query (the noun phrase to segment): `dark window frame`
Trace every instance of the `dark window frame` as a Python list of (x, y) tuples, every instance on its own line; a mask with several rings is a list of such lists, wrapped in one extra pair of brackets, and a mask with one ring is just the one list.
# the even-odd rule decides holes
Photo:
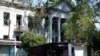
[(10, 13), (8, 12), (4, 12), (4, 17), (3, 15), (4, 21), (4, 25), (8, 26), (9, 24), (10, 17)]
[(22, 15), (18, 14), (16, 16), (16, 25), (17, 23), (19, 27), (20, 26), (22, 25)]
[(10, 39), (9, 38), (9, 36), (7, 35), (3, 35), (3, 39), (6, 40)]
[(16, 38), (17, 41), (20, 41), (20, 38), (19, 37), (21, 36), (17, 35)]

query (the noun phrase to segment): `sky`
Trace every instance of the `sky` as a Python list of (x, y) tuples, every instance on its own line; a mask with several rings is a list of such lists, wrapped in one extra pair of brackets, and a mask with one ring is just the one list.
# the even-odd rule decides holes
[[(39, 0), (33, 0), (33, 3), (34, 5), (37, 5), (38, 2)], [(47, 0), (42, 0), (43, 2), (46, 2)], [(75, 3), (75, 0), (72, 0)], [(41, 1), (41, 0), (40, 0)]]
[[(33, 5), (37, 5), (39, 3), (37, 2), (42, 0), (34, 0), (33, 0)], [(46, 2), (48, 0), (43, 0), (42, 1), (42, 2)]]

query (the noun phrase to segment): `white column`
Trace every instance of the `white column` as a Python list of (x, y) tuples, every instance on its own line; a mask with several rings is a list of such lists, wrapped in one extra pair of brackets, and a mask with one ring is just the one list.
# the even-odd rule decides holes
[(49, 18), (49, 23), (48, 21), (49, 25), (49, 43), (53, 42), (52, 41), (52, 15), (50, 15)]
[(58, 18), (58, 42), (61, 42), (61, 18)]
[(70, 43), (68, 43), (68, 56), (72, 56), (72, 44)]

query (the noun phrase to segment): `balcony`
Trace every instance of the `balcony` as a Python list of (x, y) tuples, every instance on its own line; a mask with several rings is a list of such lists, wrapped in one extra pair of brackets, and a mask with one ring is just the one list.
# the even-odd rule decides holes
[(19, 6), (26, 7), (30, 6), (30, 3), (28, 2), (23, 1), (25, 0), (14, 0), (14, 2), (13, 3)]
[(16, 25), (15, 28), (15, 32), (27, 32), (29, 30), (27, 26), (20, 26)]
[(12, 0), (0, 0), (0, 2), (5, 2), (12, 3)]
[(21, 43), (21, 41), (17, 41), (11, 40), (0, 40), (0, 45), (20, 45)]
[(0, 3), (7, 5), (12, 5), (13, 3), (13, 6), (20, 8), (20, 7), (23, 8), (28, 8), (30, 5), (30, 3), (25, 1), (26, 0), (0, 0)]

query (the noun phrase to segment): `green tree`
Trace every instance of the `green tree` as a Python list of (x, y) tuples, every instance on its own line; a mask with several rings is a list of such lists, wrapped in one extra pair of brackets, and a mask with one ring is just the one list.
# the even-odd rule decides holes
[(81, 1), (78, 3), (77, 4), (74, 9), (73, 8), (71, 14), (70, 12), (70, 17), (67, 21), (67, 22), (63, 24), (63, 30), (65, 33), (64, 34), (67, 39), (72, 39), (77, 40), (81, 42), (85, 42), (88, 41), (91, 36), (92, 32), (93, 33), (95, 27), (94, 24), (93, 19), (92, 15), (93, 17), (92, 13), (93, 15), (92, 11), (87, 2), (83, 1)]
[[(95, 27), (94, 27), (94, 22), (93, 22), (93, 14), (91, 8), (89, 6), (88, 3), (85, 2), (80, 3), (77, 6), (78, 9), (77, 9), (77, 12), (78, 12), (78, 18), (79, 18), (79, 20), (77, 20), (77, 25), (78, 25), (78, 37), (81, 37), (82, 39), (84, 38), (84, 39), (87, 39), (87, 42), (89, 37), (92, 37), (90, 36), (93, 33)], [(82, 38), (82, 37), (84, 37)]]
[(96, 50), (100, 50), (100, 30), (96, 30), (92, 36), (92, 43), (95, 51)]
[(29, 16), (28, 19), (28, 26), (30, 31), (32, 31), (34, 28), (34, 32), (33, 30), (34, 34), (35, 32), (39, 32), (42, 26), (41, 27), (42, 19), (42, 18), (36, 15), (34, 16)]
[(42, 21), (45, 17), (45, 13), (46, 15), (45, 10), (42, 6), (42, 8), (35, 8), (34, 11), (34, 15), (29, 15), (28, 18), (28, 26), (31, 32), (34, 28), (34, 32), (39, 32), (42, 27), (41, 22), (42, 24)]
[(20, 35), (20, 39), (22, 43), (21, 45), (23, 49), (24, 48), (26, 51), (30, 48), (36, 46), (45, 44), (45, 40), (43, 36), (38, 34), (36, 34), (32, 32), (25, 32)]
[(41, 26), (43, 15), (42, 13), (44, 12), (40, 9), (42, 8), (35, 8), (33, 14), (34, 12), (33, 16), (32, 14), (28, 16), (28, 23), (29, 31), (28, 32), (24, 32), (20, 35), (20, 39), (22, 42), (21, 47), (22, 45), (22, 49), (23, 47), (26, 51), (32, 47), (45, 44), (45, 39), (43, 35), (38, 33), (40, 32), (38, 31), (40, 31), (42, 26)]
[[(70, 40), (76, 38), (77, 36), (77, 30), (78, 32), (77, 28), (78, 28), (76, 23), (77, 19), (74, 12), (72, 12), (70, 13), (70, 17), (63, 25), (62, 31), (63, 29), (64, 35), (65, 37)], [(73, 20), (73, 18), (74, 18), (74, 19)]]

